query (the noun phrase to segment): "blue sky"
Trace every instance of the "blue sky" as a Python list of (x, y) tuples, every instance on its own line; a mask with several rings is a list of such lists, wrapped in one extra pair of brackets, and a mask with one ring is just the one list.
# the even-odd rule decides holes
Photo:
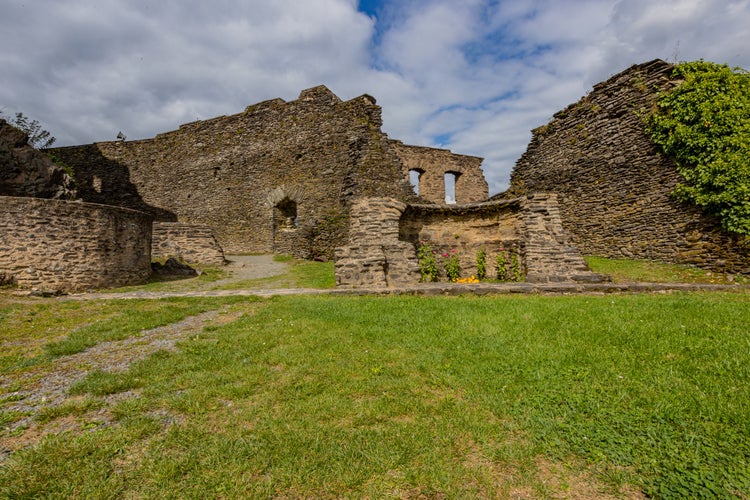
[(323, 83), (344, 100), (366, 93), (375, 96), (383, 109), (384, 129), (391, 137), (413, 144), (444, 147), (460, 153), (482, 156), (492, 194), (507, 188), (511, 168), (528, 144), (531, 129), (546, 123), (554, 113), (583, 96), (596, 83), (634, 64), (661, 57), (667, 61), (705, 59), (750, 69), (750, 0), (365, 0), (159, 0), (4, 0), (0, 25), (0, 109), (7, 115), (19, 110), (41, 122), (64, 145), (113, 140), (121, 129), (130, 139), (147, 138), (194, 120), (241, 112), (246, 106), (272, 97), (294, 100), (301, 90)]

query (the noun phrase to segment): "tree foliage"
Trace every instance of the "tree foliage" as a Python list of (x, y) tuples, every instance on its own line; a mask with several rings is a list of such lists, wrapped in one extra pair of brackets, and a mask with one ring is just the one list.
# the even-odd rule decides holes
[(43, 129), (40, 123), (36, 120), (31, 120), (20, 112), (16, 112), (14, 118), (9, 119), (8, 123), (21, 130), (28, 135), (28, 143), (33, 147), (37, 149), (44, 149), (50, 147), (57, 139), (49, 132)]
[(677, 64), (672, 75), (682, 83), (659, 96), (656, 109), (647, 119), (647, 131), (655, 143), (676, 160), (679, 172), (686, 179), (676, 187), (674, 194), (678, 199), (695, 203), (709, 213), (719, 215), (724, 230), (750, 236), (750, 74), (744, 69), (702, 61)]

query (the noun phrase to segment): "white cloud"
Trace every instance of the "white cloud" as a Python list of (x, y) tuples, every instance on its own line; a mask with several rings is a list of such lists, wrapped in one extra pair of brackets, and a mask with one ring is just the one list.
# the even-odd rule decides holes
[(52, 131), (63, 145), (113, 139), (120, 129), (131, 138), (149, 137), (192, 120), (239, 112), (248, 104), (275, 97), (295, 99), (300, 90), (324, 83), (344, 100), (365, 93), (373, 94), (383, 108), (384, 128), (391, 136), (414, 144), (447, 146), (456, 152), (486, 157), (484, 167), (493, 193), (506, 188), (512, 166), (525, 149), (532, 129), (547, 122), (553, 113), (578, 100), (595, 83), (634, 64), (655, 58), (689, 60), (701, 58), (750, 68), (750, 0), (525, 0), (381, 0), (377, 20), (357, 11), (357, 0), (246, 0), (184, 1), (46, 0), (6, 0), (0, 20), (0, 110), (22, 111)]

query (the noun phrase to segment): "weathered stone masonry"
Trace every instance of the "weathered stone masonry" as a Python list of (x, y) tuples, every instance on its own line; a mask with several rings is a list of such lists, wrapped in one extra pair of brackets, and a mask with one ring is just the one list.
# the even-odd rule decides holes
[(584, 254), (645, 259), (691, 264), (714, 270), (750, 274), (750, 252), (740, 244), (740, 239), (722, 232), (717, 219), (703, 215), (698, 208), (677, 202), (670, 194), (681, 178), (672, 161), (657, 150), (644, 131), (643, 117), (653, 106), (658, 92), (676, 84), (670, 78), (672, 66), (658, 59), (628, 69), (595, 86), (590, 94), (557, 114), (550, 123), (533, 131), (533, 138), (527, 150), (517, 163), (511, 177), (511, 193), (515, 195), (538, 191), (551, 191), (558, 195), (562, 223), (573, 242)]
[(483, 159), (478, 157), (454, 154), (448, 150), (416, 146), (405, 145), (399, 141), (391, 141), (393, 146), (404, 167), (404, 176), (408, 179), (410, 171), (415, 171), (419, 174), (418, 181), (419, 196), (422, 200), (438, 204), (445, 204), (446, 194), (445, 174), (452, 174), (455, 179), (455, 204), (462, 204), (475, 203), (486, 201), (489, 195), (487, 183), (480, 167)]
[(392, 199), (373, 198), (358, 200), (352, 208), (352, 225), (348, 245), (336, 249), (336, 279), (338, 285), (380, 287), (417, 284), (420, 279), (417, 247), (426, 242), (438, 255), (455, 251), (459, 258), (463, 277), (477, 274), (476, 255), (481, 248), (487, 252), (488, 277), (495, 277), (495, 256), (515, 246), (522, 259), (526, 280), (531, 282), (572, 281), (597, 282), (605, 280), (604, 276), (591, 273), (577, 249), (569, 244), (561, 223), (555, 194), (539, 193), (527, 197), (458, 206), (416, 204), (408, 205)]
[(211, 229), (207, 226), (178, 223), (157, 222), (153, 223), (151, 253), (151, 259), (156, 260), (165, 260), (170, 257), (192, 264), (197, 264), (213, 266), (222, 265), (226, 263), (222, 249), (216, 240)]
[[(404, 201), (416, 201), (397, 147), (381, 130), (381, 111), (372, 97), (365, 95), (343, 102), (326, 88), (322, 86), (303, 91), (297, 100), (289, 102), (276, 99), (249, 106), (243, 113), (183, 125), (178, 130), (140, 141), (99, 143), (91, 145), (55, 149), (54, 153), (74, 169), (81, 197), (85, 200), (135, 208), (151, 213), (160, 221), (176, 221), (210, 226), (226, 253), (251, 252), (289, 253), (303, 258), (332, 257), (334, 247), (347, 240), (350, 200), (368, 196), (385, 196)], [(466, 179), (481, 172), (477, 165), (464, 167)]]
[(150, 275), (151, 217), (147, 214), (122, 208), (77, 202), (0, 196), (0, 273), (23, 288), (37, 288), (47, 290), (76, 291), (143, 283)]
[(144, 213), (122, 208), (69, 201), (61, 201), (75, 197), (72, 180), (62, 167), (53, 163), (49, 157), (29, 145), (27, 135), (0, 119), (0, 284), (16, 284), (24, 288), (35, 288), (46, 291), (77, 291), (104, 287), (143, 283), (151, 273), (150, 263), (151, 217)]

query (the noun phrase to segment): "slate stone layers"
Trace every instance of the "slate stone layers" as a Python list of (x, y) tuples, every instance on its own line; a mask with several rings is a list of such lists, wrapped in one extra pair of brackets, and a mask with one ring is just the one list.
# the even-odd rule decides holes
[(153, 226), (151, 252), (152, 260), (165, 260), (172, 257), (189, 264), (195, 264), (213, 266), (226, 264), (223, 250), (216, 240), (211, 229), (207, 226), (181, 223), (155, 222)]
[(696, 207), (676, 202), (670, 194), (681, 178), (672, 161), (660, 153), (644, 132), (643, 117), (652, 109), (658, 92), (676, 84), (670, 80), (671, 65), (659, 59), (632, 67), (595, 86), (587, 96), (555, 115), (551, 122), (534, 130), (531, 143), (516, 165), (511, 177), (511, 196), (539, 191), (551, 191), (557, 194), (564, 228), (571, 235), (572, 243), (587, 255), (649, 259), (689, 264), (719, 271), (750, 274), (750, 253), (740, 240), (721, 231), (717, 219), (703, 215)]
[(337, 286), (360, 286), (381, 287), (411, 284), (419, 281), (419, 266), (414, 245), (410, 242), (399, 241), (399, 222), (407, 205), (394, 199), (382, 198), (366, 198), (357, 200), (352, 207), (348, 246), (335, 248), (335, 273)]
[(322, 85), (302, 92), (297, 100), (289, 102), (276, 99), (250, 106), (242, 113), (183, 125), (178, 130), (140, 141), (98, 143), (91, 145), (55, 149), (54, 153), (74, 169), (80, 196), (85, 200), (135, 208), (154, 214), (159, 221), (177, 221), (210, 226), (225, 252), (285, 252), (301, 257), (332, 257), (334, 247), (346, 241), (349, 205), (354, 198), (366, 196), (386, 196), (405, 201), (415, 198), (403, 172), (403, 167), (386, 135), (381, 132), (381, 110), (372, 97), (366, 95), (344, 102)]

